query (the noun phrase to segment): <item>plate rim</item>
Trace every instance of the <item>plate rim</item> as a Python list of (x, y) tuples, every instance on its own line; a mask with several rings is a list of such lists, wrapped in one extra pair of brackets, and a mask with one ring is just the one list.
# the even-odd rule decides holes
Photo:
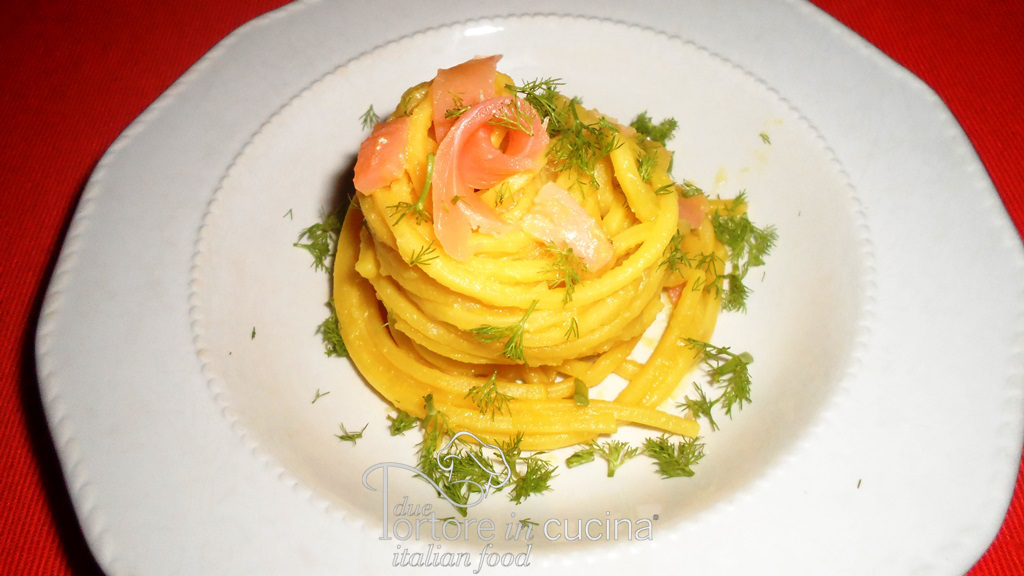
[[(55, 361), (47, 352), (51, 350), (51, 335), (60, 328), (60, 298), (76, 269), (76, 255), (88, 230), (89, 214), (100, 200), (103, 179), (111, 164), (115, 163), (121, 150), (130, 146), (138, 133), (144, 131), (154, 117), (174, 102), (177, 94), (187, 89), (196, 78), (244, 35), (267, 23), (304, 9), (318, 2), (305, 1), (278, 9), (249, 22), (232, 32), (180, 78), (119, 136), (105, 154), (90, 178), (77, 208), (48, 288), (38, 325), (36, 353), (40, 385), (48, 422), (57, 444), (63, 470), (87, 539), (100, 561), (109, 567), (112, 557), (103, 538), (102, 521), (96, 521), (96, 510), (86, 466), (82, 464), (75, 437), (71, 432), (73, 412), (63, 405), (59, 394), (62, 384), (59, 370), (54, 370)], [(1001, 385), (1010, 391), (1005, 411), (1005, 426), (1020, 432), (1024, 425), (1024, 417), (1011, 418), (1009, 413), (1021, 405), (1021, 395), (1018, 390), (1015, 398), (1012, 392), (1022, 376), (1019, 372), (1009, 374), (1009, 380)], [(1021, 358), (1022, 314), (1019, 310), (1016, 319), (1016, 348), (1009, 356), (1017, 359)], [(1003, 502), (992, 533), (993, 538), (1012, 493), (1013, 481), (1012, 477), (1007, 483), (1009, 490), (1003, 490)], [(1004, 449), (1020, 455), (1020, 441), (1010, 439), (1008, 434)], [(924, 84), (896, 63), (889, 60), (904, 76), (917, 82), (919, 90)], [(847, 35), (846, 40), (863, 40), (836, 22), (831, 22)], [(1020, 244), (1016, 242), (1016, 265), (1018, 274), (1021, 268)], [(1006, 222), (1009, 218), (1001, 204), (997, 202)], [(988, 182), (990, 193), (999, 199), (994, 187)], [(980, 166), (980, 160), (975, 156), (972, 161)], [(875, 49), (875, 55), (888, 59)], [(792, 107), (803, 114), (799, 106)]]

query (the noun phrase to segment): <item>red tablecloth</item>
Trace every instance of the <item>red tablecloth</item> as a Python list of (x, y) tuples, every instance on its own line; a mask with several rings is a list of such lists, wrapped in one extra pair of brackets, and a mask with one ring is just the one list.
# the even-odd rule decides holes
[[(5, 0), (0, 6), (0, 208), (0, 469), (4, 470), (0, 490), (0, 574), (96, 574), (100, 573), (81, 536), (44, 420), (33, 358), (34, 331), (42, 296), (73, 209), (92, 168), (117, 135), (194, 62), (237, 26), (284, 3), (280, 0), (242, 0), (155, 2), (119, 0), (48, 2), (28, 0)], [(1019, 0), (902, 0), (870, 1), (814, 0), (817, 4), (933, 86), (958, 119), (976, 148), (1019, 231), (1024, 233), (1024, 3)], [(1024, 575), (1024, 480), (1018, 475), (1016, 491), (1001, 532), (970, 574), (974, 576)]]

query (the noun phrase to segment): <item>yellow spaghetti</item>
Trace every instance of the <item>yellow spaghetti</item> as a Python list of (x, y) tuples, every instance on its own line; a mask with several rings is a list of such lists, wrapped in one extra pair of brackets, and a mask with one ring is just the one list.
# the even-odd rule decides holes
[[(352, 359), (366, 381), (396, 408), (420, 419), (426, 416), (425, 396), (448, 418), (449, 427), (498, 441), (523, 433), (522, 448), (549, 449), (588, 442), (630, 423), (692, 438), (700, 430), (695, 418), (658, 409), (700, 359), (702, 350), (692, 343), (709, 341), (721, 307), (725, 266), (731, 255), (715, 233), (714, 214), (742, 214), (743, 202), (710, 200), (688, 182), (677, 183), (670, 174), (671, 157), (658, 134), (623, 125), (559, 94), (552, 80), (516, 86), (495, 68), (498, 57), (476, 59), (439, 73), (433, 81), (410, 87), (389, 119), (378, 123), (361, 149), (356, 168), (357, 193), (344, 219), (334, 266), (334, 300), (342, 336)], [(638, 363), (629, 356), (664, 306), (671, 306), (667, 327), (648, 359)], [(616, 373), (628, 382), (614, 400), (590, 399), (589, 391)]]

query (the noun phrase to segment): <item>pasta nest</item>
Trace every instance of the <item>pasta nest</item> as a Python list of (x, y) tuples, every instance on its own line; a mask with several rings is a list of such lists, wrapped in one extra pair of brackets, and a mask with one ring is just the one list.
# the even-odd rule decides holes
[[(698, 434), (698, 424), (691, 418), (658, 410), (700, 358), (687, 339), (709, 340), (720, 308), (718, 291), (701, 288), (712, 285), (711, 268), (673, 263), (671, 253), (706, 254), (725, 261), (725, 249), (716, 239), (703, 195), (704, 215), (696, 227), (680, 221), (678, 186), (669, 174), (671, 155), (661, 144), (559, 95), (556, 103), (584, 127), (581, 143), (607, 137), (586, 167), (566, 160), (574, 133), (554, 134), (538, 168), (514, 173), (492, 187), (472, 192), (510, 226), (502, 234), (469, 233), (470, 257), (455, 259), (441, 247), (429, 202), (414, 210), (430, 178), (432, 155), (438, 151), (429, 81), (408, 89), (392, 117), (407, 117), (409, 134), (401, 174), (388, 185), (354, 198), (343, 221), (334, 268), (334, 299), (342, 335), (354, 363), (367, 382), (398, 409), (422, 418), (426, 415), (425, 396), (431, 395), (435, 409), (444, 413), (452, 430), (465, 430), (498, 442), (522, 432), (524, 449), (547, 449), (587, 442), (629, 423), (689, 436)], [(551, 183), (568, 192), (609, 241), (612, 257), (597, 270), (587, 266), (562, 245), (523, 231), (540, 191)], [(641, 338), (667, 305), (669, 321), (647, 360), (629, 359)], [(590, 391), (614, 374), (626, 380), (625, 388), (605, 401), (590, 397)], [(512, 96), (507, 77), (498, 75), (498, 94)]]

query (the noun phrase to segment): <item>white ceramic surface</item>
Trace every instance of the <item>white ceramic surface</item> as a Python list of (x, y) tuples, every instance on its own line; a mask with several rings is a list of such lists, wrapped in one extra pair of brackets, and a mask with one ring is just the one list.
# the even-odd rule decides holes
[[(753, 272), (749, 315), (724, 315), (714, 342), (754, 352), (755, 403), (720, 432), (706, 435), (708, 456), (695, 480), (663, 482), (650, 466), (637, 463), (621, 470), (615, 481), (601, 481), (602, 466), (560, 471), (552, 493), (517, 507), (494, 498), (472, 510), (474, 517), (591, 518), (595, 512), (619, 517), (658, 514), (662, 526), (719, 503), (746, 484), (766, 473), (766, 466), (800, 439), (840, 387), (851, 380), (853, 350), (858, 328), (869, 325), (865, 237), (855, 229), (856, 204), (837, 163), (805, 121), (751, 76), (696, 47), (650, 31), (602, 21), (559, 17), (486, 20), (434, 30), (382, 47), (335, 71), (296, 98), (262, 128), (232, 166), (207, 215), (197, 248), (193, 302), (199, 352), (219, 397), (243, 431), (289, 473), (343, 510), (379, 522), (380, 495), (362, 488), (362, 471), (381, 461), (413, 462), (412, 439), (393, 440), (387, 432), (387, 406), (361, 379), (347, 360), (326, 359), (313, 328), (323, 320), (329, 285), (326, 275), (310, 270), (310, 256), (292, 246), (299, 232), (344, 193), (338, 188), (365, 133), (356, 119), (371, 101), (380, 111), (394, 105), (405, 87), (478, 53), (508, 53), (501, 69), (517, 78), (560, 77), (566, 93), (584, 95), (585, 102), (616, 117), (631, 118), (641, 111), (680, 119), (677, 171), (712, 193), (731, 198), (743, 189), (752, 197), (754, 221), (776, 225), (782, 238), (765, 273)], [(563, 43), (560, 36), (601, 38), (603, 42), (552, 64), (543, 60)], [(370, 428), (356, 447), (338, 446), (338, 421)], [(393, 489), (392, 499), (411, 494), (419, 501), (434, 501), (426, 484), (410, 482)], [(606, 76), (588, 73), (593, 61), (620, 72), (618, 89), (609, 89)], [(572, 452), (558, 451), (551, 459), (559, 463)], [(316, 390), (329, 393), (312, 406)], [(770, 134), (771, 146), (762, 141), (760, 133)], [(429, 63), (415, 56), (432, 53)], [(453, 513), (442, 506), (439, 518)]]
[[(654, 3), (643, 13), (610, 3), (540, 3), (537, 9), (611, 18), (695, 42), (756, 75), (818, 129), (823, 140), (770, 91), (723, 62), (651, 31), (582, 19), (493, 19), (509, 10), (497, 4), (453, 3), (440, 12), (414, 3), (380, 14), (352, 5), (310, 2), (287, 7), (241, 28), (189, 72), (118, 140), (94, 174), (78, 210), (46, 299), (37, 345), (43, 398), (84, 532), (109, 574), (305, 574), (376, 573), (388, 570), (398, 543), (377, 541), (378, 522), (355, 476), (396, 448), (367, 442), (350, 450), (327, 441), (336, 421), (380, 423), (384, 406), (361, 387), (334, 388), (345, 363), (321, 358), (310, 330), (320, 320), (326, 284), (288, 244), (327, 199), (332, 173), (360, 138), (354, 118), (371, 102), (386, 109), (404, 86), (472, 53), (506, 52), (502, 68), (516, 77), (561, 75), (589, 104), (624, 118), (643, 108), (690, 122), (694, 140), (680, 135), (678, 172), (704, 185), (724, 166), (727, 186), (749, 186), (757, 219), (778, 224), (783, 239), (746, 317), (730, 317), (718, 335), (756, 353), (755, 403), (712, 436), (709, 459), (678, 493), (640, 467), (610, 481), (579, 468), (559, 478), (558, 491), (522, 517), (665, 515), (654, 526), (654, 541), (538, 547), (530, 561), (534, 570), (564, 563), (590, 563), (593, 572), (681, 567), (698, 574), (801, 573), (959, 573), (967, 569), (994, 535), (1011, 492), (1022, 432), (1021, 342), (1024, 272), (1019, 241), (966, 138), (939, 100), (911, 76), (815, 9), (799, 3)], [(558, 49), (564, 62), (632, 60), (641, 64), (616, 68), (626, 88), (652, 83), (667, 90), (640, 95), (602, 89), (600, 77), (546, 56)], [(543, 32), (516, 53), (507, 34), (532, 24)], [(366, 53), (418, 30), (488, 16), (489, 20), (437, 30)], [(325, 144), (306, 156), (283, 144), (298, 137)], [(301, 169), (283, 173), (271, 159), (288, 153)], [(259, 267), (244, 248), (256, 245), (275, 266)], [(193, 277), (192, 258), (205, 217), (204, 239)], [(766, 124), (774, 142), (767, 151), (756, 137)], [(190, 291), (200, 338), (198, 355), (190, 318)], [(688, 88), (694, 77), (708, 81), (709, 93), (683, 89)], [(720, 109), (695, 116), (687, 111), (706, 110), (706, 98), (719, 100)], [(846, 170), (857, 200), (851, 199), (838, 165)], [(317, 386), (333, 393), (309, 406)], [(230, 283), (253, 287), (230, 299)], [(282, 315), (280, 304), (291, 300), (295, 313)], [(292, 417), (271, 419), (269, 405)], [(404, 545), (425, 552), (428, 540)], [(431, 58), (406, 59), (410, 48)], [(241, 394), (249, 382), (258, 395)], [(749, 147), (735, 145), (749, 132)]]

